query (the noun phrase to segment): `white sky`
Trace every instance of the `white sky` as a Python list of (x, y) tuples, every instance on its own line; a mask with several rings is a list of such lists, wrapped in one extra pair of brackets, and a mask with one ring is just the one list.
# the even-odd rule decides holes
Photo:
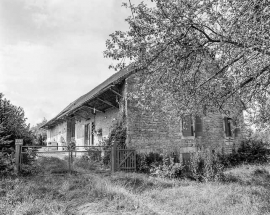
[[(4, 0), (0, 0), (0, 92), (4, 93), (5, 97), (10, 100), (12, 104), (23, 107), (29, 122), (33, 125), (41, 121), (44, 117), (49, 120), (61, 111), (66, 106), (75, 99), (89, 91), (114, 73), (114, 71), (107, 68), (112, 61), (103, 57), (103, 52), (105, 49), (105, 42), (109, 37), (108, 35), (116, 30), (127, 30), (128, 26), (124, 19), (131, 15), (130, 11), (121, 6), (123, 0)], [(136, 0), (132, 0), (132, 3), (137, 3), (142, 1)]]

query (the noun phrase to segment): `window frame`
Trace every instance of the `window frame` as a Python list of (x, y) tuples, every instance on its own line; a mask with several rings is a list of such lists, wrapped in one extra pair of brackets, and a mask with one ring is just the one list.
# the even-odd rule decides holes
[[(191, 115), (192, 123), (192, 132), (193, 136), (184, 136), (183, 133), (183, 118), (181, 118), (180, 129), (181, 135), (183, 140), (184, 139), (195, 139), (202, 138), (203, 134), (203, 125), (204, 127), (203, 117), (201, 116), (190, 114), (186, 114), (183, 116)], [(201, 118), (201, 129), (202, 127), (201, 135), (197, 136), (196, 135), (196, 118), (197, 116)]]
[(184, 136), (183, 133), (183, 118), (181, 118), (180, 127), (182, 139), (195, 139), (195, 125), (194, 116), (191, 114), (184, 114), (184, 116), (188, 116), (189, 115), (191, 116), (192, 124), (192, 132), (193, 136)]
[[(237, 137), (235, 137), (235, 133), (233, 129), (232, 128), (233, 121), (233, 117), (232, 117), (229, 115), (223, 115), (223, 119), (222, 117), (223, 122), (224, 136), (225, 139), (228, 140), (233, 140)], [(229, 124), (227, 124), (227, 129), (229, 129), (230, 136), (227, 136), (226, 127), (226, 122), (229, 122)], [(224, 119), (227, 118), (227, 120)]]

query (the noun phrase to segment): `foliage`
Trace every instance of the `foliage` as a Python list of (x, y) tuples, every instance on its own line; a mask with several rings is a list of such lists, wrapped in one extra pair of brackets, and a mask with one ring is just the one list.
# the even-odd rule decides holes
[(183, 174), (185, 166), (181, 163), (176, 163), (174, 158), (169, 156), (168, 156), (163, 159), (163, 163), (158, 165), (152, 165), (152, 166), (150, 170), (150, 174), (153, 176), (155, 176), (163, 178), (170, 178), (170, 179), (174, 178), (178, 178), (183, 177)]
[(14, 169), (14, 159), (11, 150), (15, 151), (14, 150), (15, 146), (15, 139), (23, 139), (24, 143), (30, 145), (33, 143), (33, 136), (29, 128), (31, 126), (26, 124), (26, 119), (24, 114), (24, 110), (20, 107), (17, 107), (11, 104), (11, 102), (5, 98), (1, 92), (0, 94), (0, 151), (2, 151), (0, 158), (0, 172), (3, 174), (10, 174)]
[(26, 125), (26, 119), (24, 114), (24, 110), (20, 107), (16, 107), (15, 105), (12, 105), (10, 101), (4, 98), (3, 99), (3, 94), (0, 93), (0, 145), (10, 143), (10, 147), (11, 146), (15, 148), (15, 139), (23, 139), (24, 143), (24, 144), (31, 145), (33, 142), (33, 136), (30, 130), (30, 124)]
[(146, 173), (155, 176), (163, 178), (189, 178), (194, 180), (203, 181), (209, 181), (216, 180), (222, 177), (223, 165), (221, 164), (217, 155), (206, 152), (200, 152), (192, 154), (190, 161), (185, 164), (179, 161), (178, 157), (175, 153), (163, 155), (156, 153), (150, 152), (152, 153), (146, 154), (147, 153), (141, 154), (137, 154), (137, 162), (136, 166), (138, 172)]
[(108, 139), (105, 140), (103, 150), (104, 148), (104, 155), (102, 158), (103, 164), (105, 165), (109, 165), (111, 160), (111, 152), (110, 150), (113, 142), (114, 142), (118, 143), (118, 147), (122, 148), (123, 147), (125, 146), (126, 136), (126, 128), (123, 121), (125, 120), (121, 120), (116, 124), (113, 125), (109, 134), (109, 135)]
[(36, 143), (39, 145), (44, 145), (47, 138), (47, 133), (45, 129), (41, 128), (41, 126), (43, 126), (47, 121), (47, 119), (45, 118), (41, 121), (43, 122), (38, 123), (34, 126), (31, 127), (31, 130), (35, 138)]
[(111, 150), (105, 150), (104, 152), (104, 156), (102, 158), (102, 163), (106, 166), (110, 165), (111, 163)]
[[(85, 170), (96, 170), (98, 165), (98, 162), (96, 162), (97, 160), (92, 157), (91, 157), (87, 155), (84, 155), (80, 157), (75, 159), (74, 163), (73, 164), (74, 166), (79, 167)], [(99, 159), (98, 161), (100, 161)]]
[(36, 175), (41, 172), (42, 172), (42, 168), (39, 166), (33, 163), (34, 164), (22, 164), (21, 166), (20, 175), (23, 176), (32, 176)]
[(192, 178), (198, 181), (216, 181), (222, 178), (223, 176), (223, 171), (224, 167), (220, 162), (218, 155), (214, 153), (208, 151), (204, 151), (206, 152), (200, 152), (194, 153), (192, 154), (189, 166), (189, 172), (188, 177)]
[(222, 164), (226, 167), (230, 167), (246, 163), (247, 164), (261, 164), (266, 163), (269, 161), (270, 153), (270, 149), (268, 148), (268, 144), (265, 143), (261, 140), (250, 139), (248, 140), (243, 140), (239, 148), (235, 153), (235, 150), (232, 154), (224, 155), (225, 154), (219, 155), (219, 158)]
[[(57, 176), (36, 177), (34, 176), (25, 178), (21, 177), (12, 179), (6, 178), (0, 180), (0, 200), (1, 214), (75, 214), (79, 212), (83, 214), (177, 214), (196, 214), (219, 215), (232, 214), (230, 215), (247, 214), (269, 214), (270, 207), (269, 200), (269, 184), (270, 180), (269, 173), (270, 170), (269, 165), (265, 166), (256, 166), (245, 165), (232, 169), (227, 173), (235, 178), (235, 182), (219, 183), (221, 182), (202, 183), (186, 180), (173, 180), (164, 178), (150, 177), (144, 174), (132, 173), (128, 174), (120, 172), (112, 175), (98, 174), (89, 174)], [(47, 170), (48, 160), (44, 160), (43, 167)]]
[(147, 153), (136, 154), (136, 171), (143, 173), (150, 173), (150, 170), (152, 166), (157, 166), (161, 164), (162, 164), (163, 160), (163, 156), (161, 154), (157, 153), (150, 152), (150, 153), (147, 154)]
[(41, 168), (38, 164), (37, 166), (36, 160), (37, 156), (36, 149), (26, 148), (21, 155), (22, 156), (21, 167), (20, 174), (24, 176), (28, 176), (35, 175), (39, 172), (41, 172), (42, 166)]
[[(268, 30), (270, 26), (270, 1), (252, 0), (237, 1), (221, 0), (191, 0), (152, 0), (153, 8), (143, 3), (135, 5), (125, 3), (122, 5), (131, 10), (131, 15), (126, 20), (129, 26), (129, 31), (115, 31), (106, 42), (106, 48), (104, 56), (118, 62), (112, 67), (117, 70), (125, 67), (126, 63), (132, 62), (130, 69), (142, 70), (141, 85), (137, 93), (145, 92), (139, 96), (144, 98), (144, 106), (151, 107), (150, 102), (154, 99), (156, 104), (160, 104), (162, 95), (167, 96), (167, 106), (176, 108), (180, 113), (195, 112), (233, 110), (237, 108), (243, 108), (249, 110), (257, 110), (252, 112), (256, 115), (254, 121), (263, 124), (269, 121), (269, 114), (270, 104), (269, 100), (270, 56), (270, 34)], [(148, 100), (149, 96), (153, 99)]]
[(3, 176), (12, 175), (14, 174), (15, 166), (15, 161), (14, 154), (12, 154), (5, 152), (0, 152), (0, 175)]
[(125, 146), (126, 136), (126, 128), (124, 124), (125, 123), (121, 121), (114, 125), (113, 126), (109, 135), (108, 144), (110, 146), (111, 146), (113, 141), (117, 142), (118, 144), (118, 146)]
[(101, 149), (92, 148), (91, 150), (91, 148), (87, 150), (88, 155), (84, 157), (86, 158), (84, 159), (87, 159), (93, 161), (101, 161), (102, 159), (102, 155), (101, 157), (102, 152)]
[(37, 156), (37, 149), (33, 148), (26, 148), (28, 149), (23, 149), (21, 156), (22, 156), (22, 163), (26, 165), (30, 165), (36, 160)]
[(3, 126), (3, 123), (1, 123), (0, 126), (0, 146), (6, 146), (11, 144), (12, 142), (12, 140), (9, 140), (10, 136), (11, 135), (6, 135), (5, 132), (5, 130)]

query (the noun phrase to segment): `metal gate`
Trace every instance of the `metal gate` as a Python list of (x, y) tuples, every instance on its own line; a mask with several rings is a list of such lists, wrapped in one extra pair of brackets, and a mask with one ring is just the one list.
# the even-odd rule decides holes
[(73, 146), (75, 147), (53, 145), (47, 146), (26, 146), (16, 145), (16, 155), (15, 153), (17, 171), (24, 173), (27, 171), (35, 171), (36, 175), (66, 174), (67, 173), (89, 173), (93, 172), (97, 173), (104, 172), (113, 172), (120, 171), (131, 172), (136, 171), (136, 151), (133, 149), (128, 149), (124, 146), (120, 147), (117, 143), (113, 143), (112, 146)]
[(103, 172), (110, 171), (111, 161), (111, 148), (106, 147), (102, 146), (76, 146), (72, 148), (71, 147), (43, 146), (21, 146), (19, 158), (18, 172), (19, 171), (23, 173), (29, 168), (36, 167), (37, 174), (42, 175), (61, 174), (72, 173), (76, 174), (80, 173)]

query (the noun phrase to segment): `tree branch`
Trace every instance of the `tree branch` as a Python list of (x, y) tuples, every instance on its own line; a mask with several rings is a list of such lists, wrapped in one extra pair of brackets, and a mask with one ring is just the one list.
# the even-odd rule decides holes
[(225, 66), (217, 72), (212, 76), (197, 87), (194, 89), (197, 89), (204, 85), (205, 84), (210, 81), (218, 75), (220, 74), (226, 69), (230, 66), (238, 61), (244, 57), (243, 53), (241, 56), (235, 59), (230, 63)]

